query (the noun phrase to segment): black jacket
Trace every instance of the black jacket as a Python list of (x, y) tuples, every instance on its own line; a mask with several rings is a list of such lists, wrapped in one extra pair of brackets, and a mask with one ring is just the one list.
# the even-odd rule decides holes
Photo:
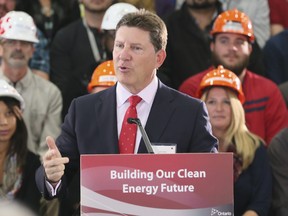
[(36, 185), (35, 177), (35, 173), (38, 168), (41, 164), (39, 156), (29, 151), (26, 158), (26, 163), (23, 169), (23, 180), (22, 185), (18, 192), (16, 194), (14, 199), (18, 201), (32, 210), (36, 213), (39, 213), (40, 208), (40, 204), (41, 194), (38, 189)]
[[(56, 84), (62, 93), (63, 101), (63, 106), (62, 117), (64, 118), (71, 102), (75, 98), (87, 94), (87, 86), (94, 70), (100, 62), (96, 62), (94, 57), (92, 51), (89, 41), (87, 32), (83, 24), (82, 19), (79, 19), (59, 31), (56, 35), (53, 41), (50, 54), (51, 72), (51, 81)], [(102, 48), (101, 40), (102, 34), (95, 29), (95, 34), (98, 48)], [(103, 53), (103, 50), (99, 50), (100, 54)]]

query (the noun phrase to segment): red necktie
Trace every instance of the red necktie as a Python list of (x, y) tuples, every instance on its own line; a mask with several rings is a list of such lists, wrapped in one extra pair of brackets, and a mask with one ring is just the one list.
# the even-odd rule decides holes
[(135, 124), (129, 124), (127, 121), (128, 118), (137, 118), (137, 112), (136, 107), (138, 103), (142, 100), (141, 97), (137, 96), (131, 96), (129, 99), (130, 105), (127, 110), (124, 117), (120, 134), (119, 139), (119, 146), (120, 154), (132, 154), (134, 153), (135, 143), (137, 131), (137, 125)]

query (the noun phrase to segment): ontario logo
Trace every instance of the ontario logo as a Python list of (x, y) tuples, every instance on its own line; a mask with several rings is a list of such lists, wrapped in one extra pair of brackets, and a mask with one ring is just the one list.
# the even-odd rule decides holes
[(212, 208), (211, 211), (211, 216), (232, 216), (232, 213), (229, 211), (220, 211), (214, 208)]

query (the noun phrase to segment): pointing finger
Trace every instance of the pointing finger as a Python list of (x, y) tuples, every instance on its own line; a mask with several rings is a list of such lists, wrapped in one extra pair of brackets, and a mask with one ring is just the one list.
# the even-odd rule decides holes
[[(55, 141), (51, 136), (47, 136), (46, 141), (47, 144), (51, 154), (53, 154), (53, 156), (57, 157), (61, 157), (61, 155), (56, 145)], [(52, 155), (51, 156), (52, 158)]]

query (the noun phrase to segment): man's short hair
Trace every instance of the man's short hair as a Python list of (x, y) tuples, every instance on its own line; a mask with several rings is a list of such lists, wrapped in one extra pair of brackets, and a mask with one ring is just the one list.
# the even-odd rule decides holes
[(152, 43), (156, 52), (162, 49), (166, 50), (167, 40), (167, 29), (165, 24), (161, 18), (155, 14), (149, 11), (142, 9), (140, 11), (126, 14), (122, 18), (117, 25), (116, 29), (116, 33), (120, 27), (124, 26), (131, 27), (135, 27), (143, 30), (149, 32), (150, 36), (151, 43)]

